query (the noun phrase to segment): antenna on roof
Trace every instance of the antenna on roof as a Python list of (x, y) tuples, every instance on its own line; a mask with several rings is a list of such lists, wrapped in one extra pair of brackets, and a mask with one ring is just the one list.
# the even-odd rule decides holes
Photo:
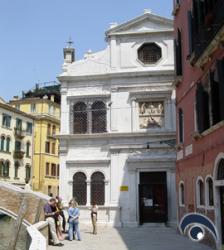
[(67, 48), (72, 48), (73, 42), (71, 37), (70, 35), (69, 40), (67, 43), (68, 44)]

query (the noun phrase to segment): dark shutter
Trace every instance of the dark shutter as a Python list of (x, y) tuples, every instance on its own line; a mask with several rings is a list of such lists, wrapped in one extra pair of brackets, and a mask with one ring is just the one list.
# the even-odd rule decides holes
[(94, 201), (97, 205), (104, 205), (105, 201), (105, 179), (104, 175), (100, 172), (95, 172), (91, 177), (91, 202), (93, 205)]
[(175, 48), (176, 52), (176, 72), (177, 76), (181, 76), (182, 74), (182, 42), (181, 33), (179, 29), (178, 30), (177, 39)]
[(178, 115), (179, 117), (178, 116), (179, 122), (179, 142), (182, 143), (183, 143), (183, 137), (184, 139), (183, 133), (184, 135), (183, 126), (183, 119), (184, 121), (183, 117), (183, 113), (182, 109), (179, 109)]
[(220, 110), (219, 93), (219, 86), (218, 82), (215, 81), (214, 76), (214, 72), (210, 72), (210, 89), (211, 105), (212, 123), (212, 125), (214, 125), (220, 121)]
[(192, 26), (192, 15), (191, 11), (188, 11), (187, 15), (188, 13), (188, 34), (189, 50), (189, 55), (191, 55), (193, 51), (193, 36), (192, 31), (193, 33)]
[(87, 188), (86, 177), (84, 173), (80, 172), (77, 172), (73, 177), (73, 198), (77, 201), (79, 205), (86, 205), (87, 199)]
[(198, 129), (199, 133), (201, 133), (207, 129), (208, 129), (210, 125), (209, 118), (209, 99), (208, 94), (204, 89), (201, 83), (198, 83), (196, 94), (196, 103), (197, 117), (197, 121)]
[(224, 59), (217, 61), (218, 74), (219, 84), (219, 94), (217, 97), (218, 99), (218, 96), (219, 96), (220, 112), (220, 119), (223, 120), (224, 120)]

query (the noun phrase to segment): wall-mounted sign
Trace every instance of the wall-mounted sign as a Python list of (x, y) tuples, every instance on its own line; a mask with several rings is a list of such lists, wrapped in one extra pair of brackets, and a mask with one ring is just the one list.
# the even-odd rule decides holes
[(120, 189), (121, 192), (127, 192), (129, 189), (129, 187), (127, 186), (121, 186)]

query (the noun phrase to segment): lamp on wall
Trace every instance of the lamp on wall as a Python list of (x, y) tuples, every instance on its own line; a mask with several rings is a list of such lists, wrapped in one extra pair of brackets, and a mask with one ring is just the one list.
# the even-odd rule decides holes
[(176, 143), (176, 139), (172, 139), (168, 140), (164, 140), (149, 142), (147, 142), (147, 147), (145, 148), (150, 149), (151, 144), (156, 143), (162, 144), (166, 144), (166, 145), (170, 146), (170, 147), (175, 149)]

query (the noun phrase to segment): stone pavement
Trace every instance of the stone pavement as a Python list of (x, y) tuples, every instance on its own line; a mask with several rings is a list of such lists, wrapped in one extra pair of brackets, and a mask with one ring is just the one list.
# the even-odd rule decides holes
[(149, 227), (129, 228), (122, 228), (118, 229), (112, 228), (101, 228), (96, 236), (91, 234), (91, 227), (89, 228), (82, 228), (81, 231), (82, 241), (72, 241), (72, 242), (65, 240), (63, 243), (66, 245), (63, 247), (56, 247), (50, 246), (48, 250), (58, 249), (69, 250), (129, 250), (211, 250), (211, 248), (199, 243), (195, 243), (191, 241), (186, 237), (177, 234), (176, 230), (168, 228), (153, 228)]

